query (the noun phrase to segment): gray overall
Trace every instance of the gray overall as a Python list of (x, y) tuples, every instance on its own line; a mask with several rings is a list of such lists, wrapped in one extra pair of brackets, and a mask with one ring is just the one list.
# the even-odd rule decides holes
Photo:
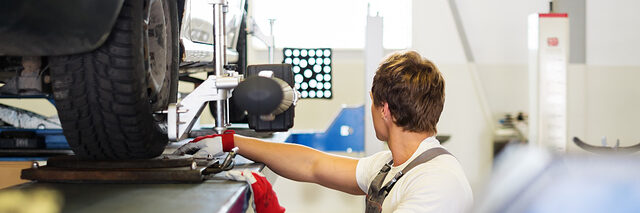
[(371, 183), (366, 197), (366, 213), (378, 213), (382, 212), (382, 205), (386, 197), (389, 193), (397, 181), (405, 174), (414, 167), (426, 162), (427, 162), (436, 157), (443, 154), (447, 154), (451, 155), (449, 152), (442, 148), (436, 147), (438, 148), (433, 148), (426, 151), (421, 154), (412, 161), (401, 171), (396, 174), (387, 184), (383, 186), (383, 182), (391, 168), (391, 165), (393, 165), (393, 160), (384, 165), (378, 174)]

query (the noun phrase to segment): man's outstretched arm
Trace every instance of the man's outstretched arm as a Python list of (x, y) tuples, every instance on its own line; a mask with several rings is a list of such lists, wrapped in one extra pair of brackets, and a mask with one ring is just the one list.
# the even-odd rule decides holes
[(365, 194), (359, 187), (356, 180), (356, 168), (358, 161), (357, 159), (329, 154), (304, 146), (295, 144), (277, 143), (267, 142), (257, 139), (236, 135), (234, 139), (235, 146), (239, 147), (239, 153), (245, 157), (255, 161), (265, 163), (268, 167), (279, 175), (292, 180), (316, 183), (337, 190), (356, 195), (363, 195)]

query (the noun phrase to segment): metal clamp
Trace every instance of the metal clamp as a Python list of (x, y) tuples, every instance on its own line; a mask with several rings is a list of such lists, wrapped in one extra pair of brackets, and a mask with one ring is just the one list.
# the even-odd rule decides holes
[(232, 170), (235, 164), (234, 159), (237, 154), (237, 152), (239, 149), (238, 147), (234, 147), (229, 153), (221, 164), (217, 162), (203, 170), (201, 174), (206, 175), (218, 173), (224, 171)]

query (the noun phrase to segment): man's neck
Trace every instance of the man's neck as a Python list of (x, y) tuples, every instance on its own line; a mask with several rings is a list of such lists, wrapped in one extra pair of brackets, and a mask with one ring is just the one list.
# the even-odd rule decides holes
[(416, 151), (422, 141), (427, 138), (434, 134), (428, 133), (420, 133), (404, 131), (401, 127), (398, 127), (390, 129), (390, 137), (388, 143), (389, 148), (392, 153), (394, 164), (393, 166), (397, 166), (402, 164), (406, 162)]

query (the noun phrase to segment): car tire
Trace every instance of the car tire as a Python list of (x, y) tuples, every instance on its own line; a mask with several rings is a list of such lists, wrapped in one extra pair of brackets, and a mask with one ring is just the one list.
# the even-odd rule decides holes
[(70, 146), (77, 156), (83, 159), (97, 159), (101, 160), (120, 159), (142, 159), (155, 157), (161, 154), (168, 142), (166, 131), (166, 115), (157, 112), (165, 109), (169, 103), (175, 103), (177, 98), (178, 69), (179, 61), (178, 19), (176, 0), (126, 0), (108, 38), (102, 46), (91, 52), (73, 55), (50, 57), (50, 66), (52, 77), (52, 87), (55, 103), (65, 136)]

